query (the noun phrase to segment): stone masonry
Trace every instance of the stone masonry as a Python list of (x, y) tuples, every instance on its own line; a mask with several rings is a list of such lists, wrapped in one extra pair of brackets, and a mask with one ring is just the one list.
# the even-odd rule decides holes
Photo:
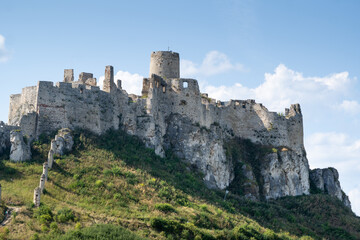
[(112, 92), (116, 90), (116, 86), (114, 82), (114, 70), (112, 66), (106, 66), (105, 73), (105, 78), (103, 84), (104, 84), (103, 91), (111, 93)]
[(33, 201), (35, 207), (39, 207), (40, 205), (41, 191), (40, 187), (36, 187), (34, 190), (34, 194)]
[(48, 179), (48, 164), (49, 163), (45, 162), (43, 164), (43, 174), (45, 177), (45, 181), (49, 180)]
[(72, 69), (65, 69), (64, 72), (64, 82), (66, 82), (70, 83), (74, 81), (74, 70)]

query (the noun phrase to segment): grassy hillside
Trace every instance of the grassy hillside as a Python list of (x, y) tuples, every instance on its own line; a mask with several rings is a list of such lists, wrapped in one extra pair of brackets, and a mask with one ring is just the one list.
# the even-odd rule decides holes
[(14, 163), (4, 160), (1, 166), (0, 175), (4, 202), (9, 206), (21, 206), (20, 212), (13, 215), (13, 219), (5, 228), (1, 228), (0, 238), (7, 239), (300, 239), (360, 239), (360, 220), (347, 209), (336, 199), (320, 194), (310, 196), (290, 197), (268, 202), (252, 202), (232, 193), (224, 200), (224, 191), (209, 190), (203, 185), (202, 176), (191, 166), (184, 163), (168, 152), (166, 158), (158, 158), (152, 150), (146, 148), (137, 138), (129, 136), (120, 131), (111, 131), (100, 137), (78, 130), (75, 134), (75, 147), (72, 153), (56, 159), (56, 164), (49, 173), (49, 180), (45, 185), (45, 192), (41, 197), (42, 206), (37, 210), (32, 204), (33, 190), (39, 183), (43, 163), (46, 159), (49, 148), (49, 138), (43, 137), (33, 144), (33, 160), (28, 163)]

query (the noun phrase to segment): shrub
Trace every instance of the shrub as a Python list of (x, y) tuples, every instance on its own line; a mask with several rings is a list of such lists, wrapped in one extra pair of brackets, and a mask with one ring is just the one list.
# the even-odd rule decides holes
[(34, 213), (34, 217), (35, 217), (43, 224), (48, 224), (52, 222), (53, 220), (53, 214), (51, 210), (48, 206), (44, 205), (41, 205)]
[(80, 230), (82, 227), (81, 223), (79, 222), (78, 221), (75, 225), (75, 230)]
[(126, 172), (125, 175), (125, 177), (128, 183), (130, 184), (134, 184), (138, 183), (138, 180), (135, 174), (131, 172)]
[(98, 180), (95, 182), (95, 186), (99, 188), (104, 186), (104, 184), (103, 180)]
[(176, 212), (175, 208), (171, 205), (167, 203), (160, 203), (155, 205), (155, 209), (156, 209), (165, 213), (174, 212)]
[(233, 229), (233, 234), (235, 235), (236, 239), (248, 239), (253, 238), (258, 239), (262, 239), (262, 235), (256, 228), (256, 227), (251, 224), (243, 224), (239, 226), (238, 226)]
[(209, 216), (209, 214), (202, 212), (200, 214), (196, 214), (196, 216), (194, 218), (194, 224), (199, 227), (201, 228), (210, 229), (217, 229), (219, 228), (214, 219)]
[(159, 193), (159, 197), (164, 198), (168, 200), (171, 200), (173, 195), (172, 191), (170, 190), (172, 189), (166, 186), (160, 189), (158, 195)]
[(84, 188), (86, 186), (85, 182), (81, 180), (76, 180), (78, 181), (72, 182), (69, 186), (69, 188), (76, 190)]
[(58, 226), (56, 222), (52, 222), (50, 225), (50, 229), (53, 231), (54, 231), (58, 230)]
[(120, 167), (116, 166), (112, 168), (111, 171), (114, 176), (119, 176), (123, 175), (123, 173)]
[(184, 228), (183, 225), (178, 222), (174, 220), (170, 220), (159, 217), (155, 217), (150, 219), (150, 226), (159, 231), (163, 231), (169, 234), (180, 235)]
[(42, 225), (41, 227), (41, 231), (44, 232), (48, 232), (49, 230), (49, 229), (46, 225)]
[(268, 229), (263, 233), (265, 239), (268, 240), (274, 240), (279, 239), (277, 236), (272, 230)]
[(38, 234), (36, 233), (29, 239), (32, 240), (40, 240), (40, 238)]
[(56, 220), (61, 223), (65, 223), (70, 221), (74, 221), (75, 220), (75, 216), (74, 212), (71, 209), (65, 208), (59, 210), (56, 216)]

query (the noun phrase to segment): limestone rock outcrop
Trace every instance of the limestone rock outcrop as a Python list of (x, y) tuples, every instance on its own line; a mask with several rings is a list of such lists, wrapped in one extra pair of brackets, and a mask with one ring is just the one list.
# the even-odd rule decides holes
[(206, 185), (210, 188), (216, 188), (223, 189), (227, 187), (234, 178), (232, 163), (226, 157), (225, 151), (223, 147), (224, 142), (223, 141), (225, 133), (215, 126), (213, 126), (209, 129), (197, 126), (187, 119), (177, 114), (173, 114), (167, 119), (168, 125), (164, 141), (166, 149), (171, 149), (176, 155), (183, 159), (187, 159), (194, 166), (204, 173), (204, 180)]
[(280, 197), (289, 196), (296, 196), (304, 194), (309, 194), (310, 187), (309, 182), (309, 169), (308, 162), (304, 154), (298, 154), (293, 151), (289, 150), (285, 150), (274, 153), (268, 154), (264, 160), (261, 170), (261, 174), (264, 180), (263, 190), (263, 194), (266, 199), (275, 199)]
[(70, 151), (71, 151), (74, 143), (73, 138), (71, 134), (71, 130), (67, 128), (63, 128), (65, 129), (60, 129), (55, 137), (56, 138), (51, 141), (51, 150), (52, 150), (54, 154), (59, 155), (61, 156)]
[(10, 133), (12, 130), (19, 129), (18, 127), (11, 126), (7, 125), (2, 121), (0, 121), (0, 155), (4, 154), (5, 152), (5, 151), (9, 150), (11, 146), (10, 137)]
[(30, 145), (24, 141), (24, 137), (21, 130), (12, 130), (10, 133), (10, 140), (11, 144), (10, 155), (10, 160), (17, 162), (29, 160), (31, 159), (31, 154)]
[(330, 168), (319, 169), (319, 168), (311, 170), (310, 173), (310, 178), (311, 184), (321, 191), (337, 198), (344, 203), (344, 205), (350, 208), (351, 208), (351, 204), (347, 195), (342, 191), (339, 180), (339, 176), (338, 171), (334, 168), (328, 167)]

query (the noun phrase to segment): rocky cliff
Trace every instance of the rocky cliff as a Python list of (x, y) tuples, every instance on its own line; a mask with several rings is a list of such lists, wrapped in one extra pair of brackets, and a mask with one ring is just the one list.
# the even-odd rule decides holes
[(312, 186), (325, 193), (334, 196), (344, 203), (344, 205), (350, 208), (351, 208), (351, 204), (347, 195), (342, 191), (339, 180), (339, 176), (338, 171), (334, 168), (317, 169), (319, 168), (310, 171), (310, 178)]

